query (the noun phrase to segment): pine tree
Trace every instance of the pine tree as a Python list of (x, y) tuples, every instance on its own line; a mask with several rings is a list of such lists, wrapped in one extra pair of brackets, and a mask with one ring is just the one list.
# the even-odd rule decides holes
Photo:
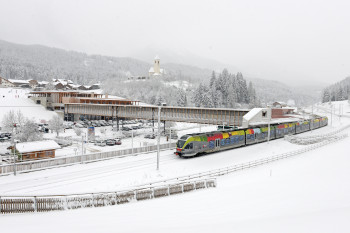
[(213, 71), (212, 74), (210, 81), (210, 88), (211, 88), (216, 85), (216, 78), (215, 71)]

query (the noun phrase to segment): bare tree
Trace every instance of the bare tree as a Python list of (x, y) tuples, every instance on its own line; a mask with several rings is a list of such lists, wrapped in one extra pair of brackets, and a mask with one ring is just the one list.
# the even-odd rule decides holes
[(76, 127), (75, 126), (74, 130), (77, 136), (80, 136), (82, 132), (82, 130), (80, 128)]
[(25, 118), (23, 123), (20, 126), (18, 131), (17, 132), (16, 138), (21, 142), (34, 141), (42, 140), (42, 133), (40, 133), (38, 129), (38, 125), (32, 120)]
[(12, 110), (11, 110), (5, 114), (2, 121), (2, 125), (4, 129), (5, 130), (9, 132), (13, 132), (17, 125), (16, 116), (15, 112)]
[(50, 120), (49, 119), (48, 126), (49, 124), (49, 129), (50, 129), (55, 132), (56, 132), (57, 136), (59, 136), (59, 134), (63, 129), (64, 125), (63, 127), (63, 121), (60, 116), (56, 115)]

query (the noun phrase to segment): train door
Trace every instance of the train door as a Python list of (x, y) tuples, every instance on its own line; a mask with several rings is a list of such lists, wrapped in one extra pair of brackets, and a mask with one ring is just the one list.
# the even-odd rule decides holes
[(220, 139), (215, 139), (215, 149), (219, 149), (220, 147)]

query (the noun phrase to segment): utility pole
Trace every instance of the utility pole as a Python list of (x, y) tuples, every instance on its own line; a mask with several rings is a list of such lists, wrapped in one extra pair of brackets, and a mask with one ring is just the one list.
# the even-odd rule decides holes
[(17, 171), (16, 162), (16, 142), (14, 141), (13, 151), (14, 153), (13, 152), (14, 160), (14, 176), (16, 176), (16, 171), (17, 173), (16, 169)]
[(82, 140), (81, 144), (82, 142), (82, 146), (81, 159), (81, 163), (83, 163), (83, 159), (84, 149), (84, 135), (82, 135)]
[(132, 149), (132, 156), (133, 154), (134, 149), (133, 146), (133, 129), (131, 130), (132, 132), (131, 131), (132, 135), (132, 143), (131, 141)]
[(170, 136), (169, 143), (170, 141), (169, 145), (169, 149), (171, 146), (171, 140), (172, 130), (170, 126)]
[(14, 132), (16, 125), (17, 124), (12, 125), (14, 126), (12, 129), (12, 134), (13, 148), (13, 152), (14, 164), (13, 162), (14, 169), (13, 167), (14, 172), (14, 176), (16, 176), (17, 171), (15, 170), (17, 170), (16, 163), (16, 143), (14, 137)]
[(333, 113), (333, 105), (331, 105), (331, 125), (332, 127), (332, 123)]
[(158, 131), (157, 146), (157, 170), (159, 170), (159, 166), (160, 152), (160, 119), (161, 107), (159, 107), (158, 110)]
[(270, 128), (271, 116), (272, 112), (270, 107), (268, 113), (269, 114), (268, 127), (268, 141), (267, 141), (269, 144), (270, 136)]
[(312, 134), (313, 125), (314, 127), (313, 118), (313, 105), (312, 103), (312, 108), (311, 121), (310, 131)]

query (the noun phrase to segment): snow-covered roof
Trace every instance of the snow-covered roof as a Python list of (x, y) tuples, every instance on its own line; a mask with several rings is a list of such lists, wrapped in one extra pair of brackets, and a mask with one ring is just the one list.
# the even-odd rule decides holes
[(149, 70), (149, 72), (154, 72), (154, 67), (151, 67)]
[(156, 55), (154, 59), (156, 60), (160, 60), (160, 59), (158, 55)]
[(249, 121), (254, 117), (260, 112), (264, 109), (262, 108), (253, 108), (253, 109), (248, 112), (248, 113), (243, 116), (244, 120)]
[(45, 140), (41, 141), (25, 142), (16, 144), (16, 150), (20, 153), (24, 153), (38, 151), (42, 151), (55, 149), (59, 149), (60, 147), (55, 141), (51, 140)]
[(9, 79), (7, 80), (13, 83), (14, 83), (29, 84), (29, 80), (19, 80), (13, 79)]

